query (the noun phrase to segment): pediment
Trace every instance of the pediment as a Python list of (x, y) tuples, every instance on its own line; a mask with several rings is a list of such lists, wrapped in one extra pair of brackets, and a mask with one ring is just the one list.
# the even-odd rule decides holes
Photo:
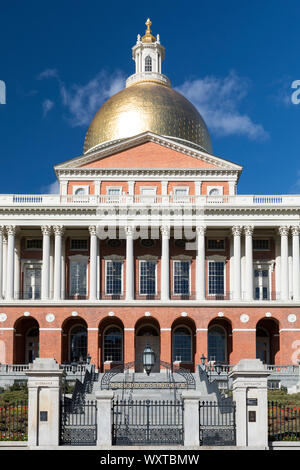
[(71, 169), (97, 169), (101, 170), (108, 169), (162, 169), (177, 169), (226, 170), (241, 171), (242, 167), (219, 157), (204, 152), (173, 141), (169, 138), (158, 136), (152, 133), (145, 133), (140, 135), (95, 151), (78, 157), (56, 166), (54, 170)]

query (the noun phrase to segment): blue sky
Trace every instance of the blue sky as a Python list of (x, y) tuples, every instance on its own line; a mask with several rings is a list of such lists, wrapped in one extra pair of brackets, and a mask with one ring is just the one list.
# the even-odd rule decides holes
[(0, 105), (0, 127), (1, 193), (36, 193), (52, 191), (55, 178), (53, 165), (82, 154), (84, 138), (89, 122), (103, 101), (123, 86), (124, 79), (135, 71), (130, 48), (135, 44), (137, 33), (144, 34), (146, 18), (151, 17), (153, 35), (158, 33), (167, 52), (162, 71), (170, 78), (172, 86), (184, 93), (200, 111), (206, 121), (210, 131), (215, 154), (242, 165), (244, 169), (238, 188), (240, 194), (277, 194), (300, 193), (300, 106), (292, 103), (292, 81), (300, 79), (300, 30), (299, 26), (300, 8), (299, 1), (289, 0), (227, 0), (153, 1), (108, 2), (89, 0), (43, 0), (11, 0), (0, 6), (0, 39), (1, 49), (0, 80), (6, 81), (6, 105)]

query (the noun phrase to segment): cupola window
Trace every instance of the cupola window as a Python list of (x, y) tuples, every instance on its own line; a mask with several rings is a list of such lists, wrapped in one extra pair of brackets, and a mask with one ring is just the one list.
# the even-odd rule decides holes
[(152, 60), (150, 56), (148, 55), (145, 59), (145, 71), (147, 72), (151, 72), (152, 70)]

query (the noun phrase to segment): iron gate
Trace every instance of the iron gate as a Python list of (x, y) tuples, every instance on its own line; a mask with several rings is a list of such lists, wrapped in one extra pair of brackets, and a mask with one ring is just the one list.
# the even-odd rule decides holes
[(96, 445), (97, 435), (97, 401), (87, 401), (75, 406), (73, 401), (65, 398), (65, 399), (61, 401), (60, 428), (60, 445), (83, 446)]
[(183, 445), (183, 415), (184, 411), (183, 402), (178, 400), (172, 401), (156, 401), (146, 400), (142, 401), (122, 400), (114, 400), (112, 410), (113, 416), (112, 439), (113, 445), (158, 445), (171, 444)]
[(236, 445), (236, 410), (235, 403), (228, 400), (218, 402), (208, 401), (199, 403), (200, 442), (201, 445), (218, 446), (232, 446)]

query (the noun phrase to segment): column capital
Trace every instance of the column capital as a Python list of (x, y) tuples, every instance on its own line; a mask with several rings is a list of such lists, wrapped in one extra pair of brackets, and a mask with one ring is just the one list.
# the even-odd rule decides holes
[(6, 226), (6, 229), (7, 235), (11, 235), (15, 236), (15, 235), (17, 231), (17, 227), (13, 225), (10, 225)]
[(126, 236), (133, 236), (134, 232), (134, 226), (125, 226), (124, 229)]
[(292, 235), (295, 236), (299, 236), (300, 230), (300, 226), (292, 226), (291, 229)]
[(42, 226), (41, 227), (42, 234), (48, 236), (46, 235), (51, 235), (52, 231), (52, 226), (46, 225)]
[(196, 226), (196, 231), (198, 235), (205, 235), (206, 231), (206, 226)]
[(232, 226), (232, 232), (234, 236), (241, 236), (242, 230), (242, 226)]
[(97, 227), (94, 225), (90, 225), (88, 228), (89, 232), (92, 237), (92, 235), (96, 236), (97, 234)]
[(244, 232), (246, 236), (252, 236), (254, 230), (254, 226), (250, 225), (248, 226), (244, 226)]
[(59, 225), (55, 225), (54, 227), (53, 225), (53, 230), (56, 236), (61, 236), (63, 235), (65, 230), (64, 226)]
[(289, 232), (289, 228), (291, 227), (287, 226), (280, 226), (278, 229), (278, 231), (281, 237), (282, 236), (288, 236)]
[(170, 227), (166, 225), (162, 226), (160, 226), (160, 229), (162, 236), (167, 237), (169, 238), (170, 236)]
[(4, 236), (5, 234), (5, 227), (4, 226), (0, 226), (0, 235)]

